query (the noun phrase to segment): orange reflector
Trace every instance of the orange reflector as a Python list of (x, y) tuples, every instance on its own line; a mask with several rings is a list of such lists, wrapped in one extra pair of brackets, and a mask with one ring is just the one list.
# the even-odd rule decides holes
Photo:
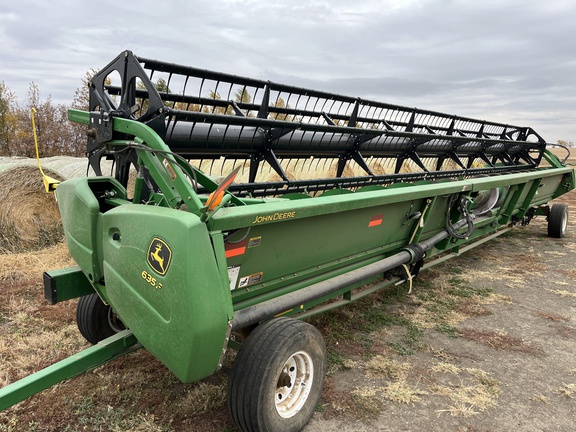
[(216, 191), (210, 194), (207, 200), (206, 205), (207, 206), (209, 211), (211, 211), (218, 206), (221, 202), (224, 196), (224, 190), (220, 190), (222, 191)]
[(379, 214), (381, 215), (376, 215), (372, 217), (369, 223), (368, 227), (372, 227), (377, 226), (382, 224), (383, 218), (383, 214)]
[(206, 206), (208, 209), (210, 211), (214, 210), (221, 202), (224, 196), (226, 190), (233, 182), (241, 167), (240, 165), (233, 171), (221, 182), (216, 190), (210, 194), (206, 202)]

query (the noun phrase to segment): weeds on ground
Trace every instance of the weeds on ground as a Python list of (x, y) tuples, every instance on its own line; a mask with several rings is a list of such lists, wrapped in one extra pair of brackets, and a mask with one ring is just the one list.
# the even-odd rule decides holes
[(444, 373), (460, 379), (455, 383), (449, 384), (441, 384), (433, 386), (430, 391), (435, 395), (443, 397), (449, 401), (447, 408), (438, 410), (439, 413), (447, 413), (453, 416), (464, 417), (476, 415), (485, 410), (496, 405), (501, 390), (499, 381), (495, 379), (489, 374), (482, 370), (474, 368), (465, 368), (463, 369), (445, 364), (435, 370), (438, 373)]
[[(402, 358), (427, 349), (422, 343), (423, 334), (428, 328), (455, 338), (464, 337), (456, 326), (468, 317), (486, 315), (490, 313), (485, 305), (500, 302), (510, 302), (510, 298), (495, 293), (489, 288), (472, 288), (478, 274), (454, 265), (431, 269), (414, 281), (413, 294), (408, 296), (403, 286), (373, 294), (350, 305), (313, 318), (313, 324), (319, 327), (327, 340), (330, 370), (351, 369), (362, 371), (370, 385), (357, 387), (350, 392), (337, 392), (332, 389), (322, 413), (329, 416), (330, 412), (338, 412), (340, 417), (347, 410), (361, 412), (363, 416), (375, 416), (384, 409), (387, 403), (410, 404), (425, 403), (425, 398), (434, 395), (446, 399), (446, 408), (439, 410), (455, 416), (470, 416), (483, 411), (495, 405), (500, 393), (500, 383), (485, 372), (477, 369), (466, 369), (450, 363), (451, 356), (440, 349), (431, 353), (441, 361), (431, 366), (429, 371), (424, 373), (413, 370), (411, 362)], [(377, 345), (383, 333), (389, 352), (372, 352), (367, 340)]]
[(558, 390), (559, 394), (564, 397), (566, 398), (573, 399), (576, 397), (576, 384), (570, 383), (572, 384), (563, 384), (563, 387)]
[(483, 344), (496, 350), (520, 352), (532, 355), (543, 355), (544, 351), (540, 347), (516, 337), (511, 336), (502, 331), (487, 331), (465, 328), (459, 330), (460, 336), (468, 340)]
[(576, 293), (565, 290), (557, 290), (545, 288), (546, 291), (560, 296), (563, 297), (571, 297), (576, 298)]

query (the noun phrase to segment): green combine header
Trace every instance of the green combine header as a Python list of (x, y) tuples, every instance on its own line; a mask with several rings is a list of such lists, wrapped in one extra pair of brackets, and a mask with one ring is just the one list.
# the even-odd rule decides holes
[[(299, 431), (309, 421), (319, 400), (326, 369), (326, 349), (319, 331), (300, 319), (343, 305), (389, 285), (411, 280), (421, 270), (465, 251), (537, 216), (548, 217), (548, 235), (559, 238), (566, 234), (568, 206), (547, 203), (574, 188), (574, 172), (546, 149), (546, 141), (531, 128), (484, 121), (361, 99), (141, 58), (126, 50), (91, 79), (89, 112), (70, 110), (69, 119), (86, 125), (88, 163), (99, 176), (64, 181), (56, 191), (69, 251), (78, 267), (45, 272), (46, 298), (52, 303), (80, 297), (77, 313), (79, 329), (93, 348), (0, 390), (1, 410), (51, 385), (142, 346), (160, 360), (184, 383), (202, 379), (219, 370), (227, 348), (239, 349), (229, 381), (229, 410), (234, 423), (243, 431)], [(113, 173), (102, 173), (101, 160), (113, 159)]]

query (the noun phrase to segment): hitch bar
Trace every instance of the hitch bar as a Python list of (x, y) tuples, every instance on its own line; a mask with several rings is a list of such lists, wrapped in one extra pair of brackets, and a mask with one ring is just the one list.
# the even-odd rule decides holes
[(64, 380), (74, 377), (136, 350), (142, 347), (130, 330), (125, 330), (112, 336), (85, 350), (80, 352), (37, 372), (0, 389), (0, 412), (45, 389)]

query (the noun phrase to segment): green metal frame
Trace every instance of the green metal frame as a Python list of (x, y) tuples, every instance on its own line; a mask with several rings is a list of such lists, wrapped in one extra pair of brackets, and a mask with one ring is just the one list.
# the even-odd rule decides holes
[(52, 270), (44, 273), (44, 279), (45, 297), (48, 302), (53, 305), (57, 303), (80, 297), (94, 292), (94, 288), (78, 265), (73, 267), (56, 270)]

